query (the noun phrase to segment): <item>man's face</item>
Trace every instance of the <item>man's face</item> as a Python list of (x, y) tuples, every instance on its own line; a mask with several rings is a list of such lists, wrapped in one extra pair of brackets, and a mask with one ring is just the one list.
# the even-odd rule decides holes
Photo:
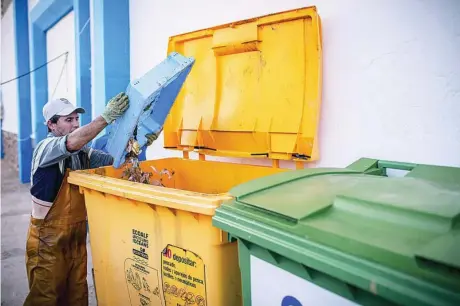
[(72, 132), (78, 128), (79, 128), (79, 116), (77, 112), (73, 112), (73, 113), (67, 116), (61, 116), (56, 123), (52, 123), (48, 120), (48, 126), (55, 136), (64, 136), (71, 133)]

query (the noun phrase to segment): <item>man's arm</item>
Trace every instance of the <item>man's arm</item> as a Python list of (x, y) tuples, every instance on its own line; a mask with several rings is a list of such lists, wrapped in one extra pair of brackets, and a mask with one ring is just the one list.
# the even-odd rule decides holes
[(106, 121), (100, 116), (88, 124), (77, 129), (73, 132), (65, 136), (46, 138), (37, 148), (37, 157), (38, 167), (46, 167), (59, 162), (73, 154), (75, 154), (87, 144), (92, 139), (108, 125)]
[(114, 160), (114, 158), (110, 155), (101, 151), (97, 150), (93, 150), (91, 154), (90, 161), (90, 167), (93, 168), (108, 166), (112, 165)]
[(69, 151), (77, 151), (83, 148), (86, 144), (97, 136), (107, 125), (112, 123), (115, 119), (119, 117), (128, 109), (129, 99), (127, 95), (123, 93), (120, 93), (110, 101), (107, 105), (105, 110), (101, 116), (99, 116), (94, 120), (88, 124), (77, 129), (68, 135), (66, 146)]
[(83, 148), (86, 144), (97, 136), (108, 124), (106, 120), (102, 116), (98, 116), (97, 118), (88, 124), (77, 129), (68, 135), (66, 143), (66, 147), (68, 151), (73, 152), (77, 151)]
[(87, 125), (79, 128), (66, 136), (45, 138), (37, 147), (35, 154), (34, 162), (37, 167), (45, 167), (57, 163), (71, 155), (76, 153), (81, 149), (90, 141), (96, 137), (105, 127), (123, 114), (129, 106), (129, 100), (127, 94), (121, 93), (111, 99), (102, 115), (98, 117)]
[(38, 167), (46, 167), (58, 163), (68, 157), (79, 152), (69, 152), (66, 147), (66, 140), (68, 136), (63, 136), (59, 137), (52, 137), (46, 138), (38, 144), (34, 151), (33, 161), (32, 159), (33, 169), (35, 169)]
[(90, 159), (90, 168), (96, 168), (101, 167), (108, 166), (113, 164), (114, 158), (109, 154), (103, 151), (91, 148), (89, 146), (85, 146), (83, 149), (88, 155)]
[[(38, 167), (46, 167), (59, 162), (64, 159), (70, 156), (78, 153), (79, 149), (73, 150), (69, 148), (69, 138), (71, 134), (64, 136), (47, 138), (37, 146), (35, 159), (38, 163)], [(89, 155), (90, 161), (90, 168), (94, 168), (111, 165), (113, 164), (113, 157), (110, 155), (102, 151), (93, 149), (86, 145), (84, 145), (81, 149)], [(76, 135), (77, 139), (84, 139), (89, 134), (91, 135), (94, 129), (87, 132), (85, 128), (93, 123), (93, 122), (83, 127), (78, 129), (84, 135)], [(77, 133), (77, 130), (73, 131)], [(95, 120), (97, 123), (98, 119)]]

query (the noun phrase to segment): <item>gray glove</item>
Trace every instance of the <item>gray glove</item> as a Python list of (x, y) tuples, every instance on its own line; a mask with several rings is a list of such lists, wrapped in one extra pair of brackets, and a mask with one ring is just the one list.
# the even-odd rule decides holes
[(163, 126), (158, 132), (154, 133), (150, 133), (145, 135), (145, 136), (147, 139), (146, 147), (150, 146), (156, 140), (163, 130)]
[(103, 117), (108, 124), (110, 124), (116, 119), (123, 115), (124, 112), (128, 109), (129, 105), (129, 100), (128, 96), (124, 93), (122, 92), (117, 95), (110, 100), (101, 116)]

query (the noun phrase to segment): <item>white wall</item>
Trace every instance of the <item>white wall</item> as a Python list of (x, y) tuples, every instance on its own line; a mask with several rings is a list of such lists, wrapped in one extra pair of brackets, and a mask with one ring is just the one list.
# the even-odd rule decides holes
[[(131, 78), (137, 78), (165, 58), (168, 37), (174, 35), (229, 22), (309, 5), (316, 5), (322, 20), (323, 50), (323, 102), (319, 137), (321, 160), (314, 166), (345, 166), (362, 156), (402, 161), (460, 166), (460, 2), (456, 0), (428, 1), (407, 0), (403, 1), (391, 0), (315, 0), (256, 0), (248, 1), (174, 0), (166, 1), (130, 0)], [(148, 159), (177, 154), (162, 149), (163, 141), (162, 137), (148, 151)]]
[(75, 56), (74, 11), (72, 11), (63, 18), (55, 25), (47, 31), (46, 37), (47, 43), (47, 62), (68, 51), (67, 62), (65, 55), (58, 59), (47, 65), (48, 81), (48, 99), (50, 100), (54, 98), (66, 98), (76, 106), (76, 79)]
[[(16, 67), (15, 63), (16, 61), (14, 41), (14, 29), (13, 10), (14, 2), (10, 4), (1, 21), (1, 78), (2, 82), (16, 77)], [(3, 130), (18, 134), (18, 128), (17, 123), (18, 119), (17, 108), (17, 81), (13, 81), (2, 86), (2, 91), (4, 107), (4, 113)]]

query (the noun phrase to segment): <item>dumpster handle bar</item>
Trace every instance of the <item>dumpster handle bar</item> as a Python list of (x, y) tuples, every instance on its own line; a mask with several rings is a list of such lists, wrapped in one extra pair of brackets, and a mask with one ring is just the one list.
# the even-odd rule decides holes
[(379, 160), (378, 163), (378, 168), (386, 168), (399, 170), (403, 170), (410, 171), (414, 169), (414, 168), (418, 165), (413, 163), (399, 162), (391, 161)]

